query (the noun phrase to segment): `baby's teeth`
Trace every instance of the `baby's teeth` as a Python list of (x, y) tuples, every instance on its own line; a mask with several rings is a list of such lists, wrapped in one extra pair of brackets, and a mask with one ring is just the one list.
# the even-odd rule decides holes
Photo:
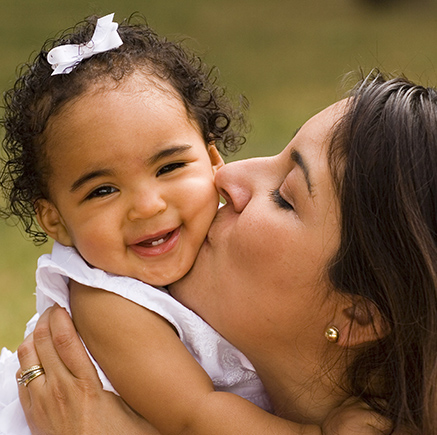
[(164, 238), (162, 238), (160, 239), (152, 242), (152, 246), (156, 246), (162, 244), (164, 242)]

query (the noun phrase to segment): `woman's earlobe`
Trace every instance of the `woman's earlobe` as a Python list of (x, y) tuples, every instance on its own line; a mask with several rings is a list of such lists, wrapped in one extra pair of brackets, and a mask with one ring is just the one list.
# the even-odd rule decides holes
[(335, 326), (338, 332), (338, 336), (335, 343), (343, 347), (356, 347), (383, 338), (388, 332), (388, 326), (376, 306), (371, 302), (363, 298), (358, 299), (354, 298), (353, 304), (343, 309)]
[(46, 199), (40, 199), (35, 204), (35, 208), (37, 220), (41, 228), (45, 231), (47, 235), (65, 246), (74, 246), (71, 238), (60, 214), (55, 205)]
[(223, 165), (224, 167), (224, 162), (222, 158), (215, 145), (211, 143), (208, 147), (208, 152), (214, 176), (218, 169), (220, 169)]

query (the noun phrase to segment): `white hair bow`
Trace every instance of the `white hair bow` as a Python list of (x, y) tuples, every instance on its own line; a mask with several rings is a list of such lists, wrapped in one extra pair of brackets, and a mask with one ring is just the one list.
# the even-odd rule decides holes
[(89, 42), (81, 44), (72, 44), (62, 45), (54, 48), (47, 54), (47, 61), (51, 64), (54, 71), (51, 75), (64, 74), (70, 73), (82, 60), (90, 57), (96, 54), (120, 47), (123, 43), (117, 31), (119, 25), (113, 22), (114, 13), (112, 13), (97, 20), (94, 34)]

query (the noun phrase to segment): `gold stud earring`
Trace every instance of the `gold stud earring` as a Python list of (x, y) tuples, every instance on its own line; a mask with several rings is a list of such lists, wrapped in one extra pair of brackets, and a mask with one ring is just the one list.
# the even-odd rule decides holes
[(328, 341), (332, 343), (337, 343), (339, 339), (339, 330), (334, 326), (330, 326), (325, 332), (325, 336)]

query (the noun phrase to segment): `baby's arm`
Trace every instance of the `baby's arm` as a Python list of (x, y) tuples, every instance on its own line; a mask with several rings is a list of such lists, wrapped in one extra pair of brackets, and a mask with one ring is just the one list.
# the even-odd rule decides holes
[(71, 304), (75, 325), (93, 355), (123, 399), (134, 409), (156, 427), (163, 434), (226, 434), (245, 433), (253, 435), (260, 434), (322, 434), (319, 426), (305, 426), (282, 419), (266, 412), (244, 399), (231, 393), (216, 392), (209, 377), (187, 350), (169, 323), (158, 315), (117, 295), (105, 291), (88, 288), (72, 282), (71, 289)]

